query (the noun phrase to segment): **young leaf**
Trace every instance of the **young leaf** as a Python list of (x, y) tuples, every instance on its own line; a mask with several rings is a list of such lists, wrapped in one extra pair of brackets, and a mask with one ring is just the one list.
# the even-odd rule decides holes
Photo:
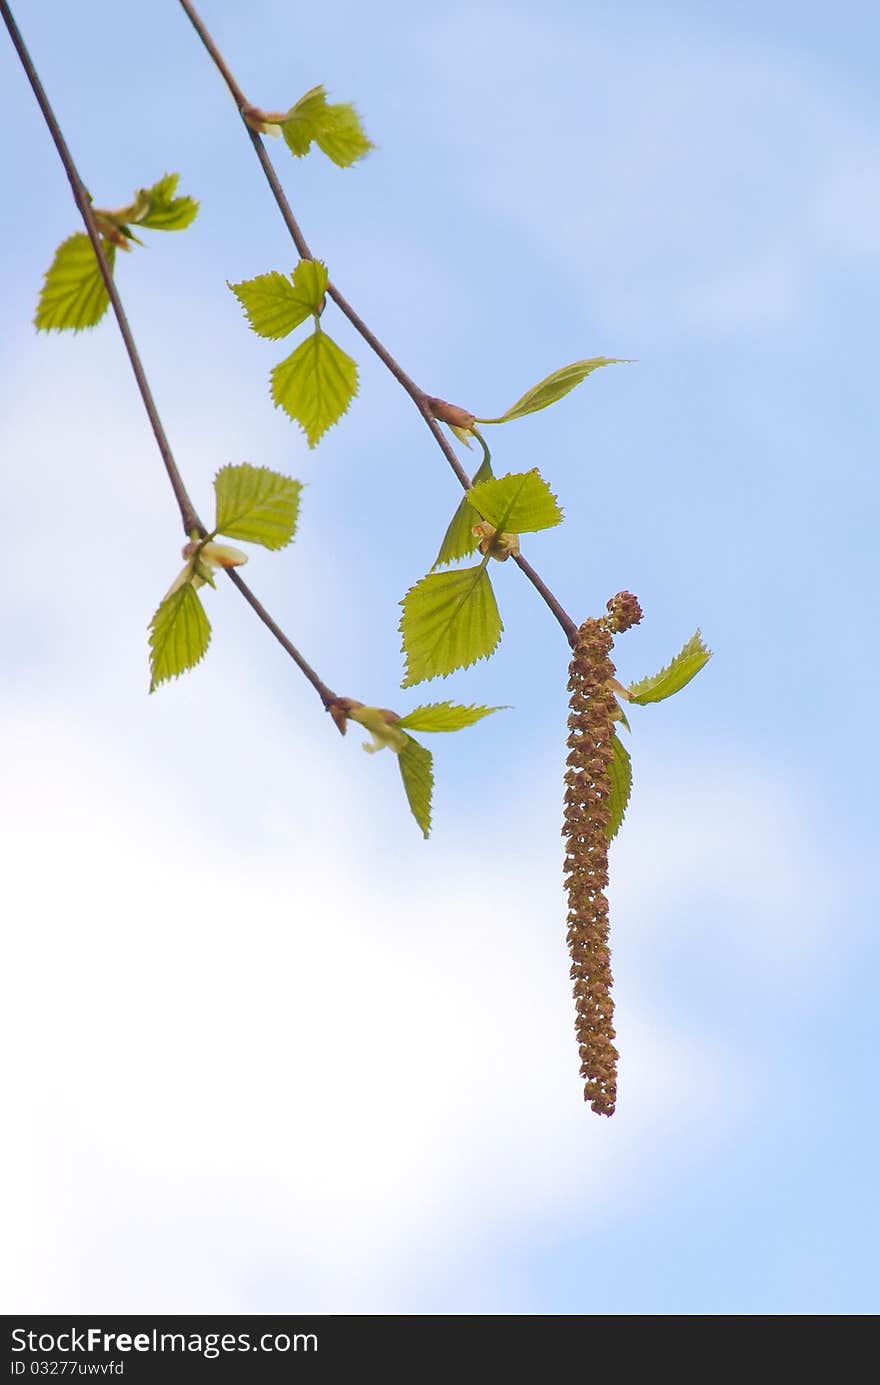
[(401, 686), (406, 687), (437, 676), (444, 676), (492, 654), (498, 645), (503, 628), (485, 563), (475, 567), (428, 575), (410, 589), (401, 603), (403, 610), (400, 626), (407, 663), (406, 674)]
[(152, 619), (149, 636), (151, 675), (151, 693), (163, 682), (179, 675), (200, 662), (210, 643), (211, 625), (191, 582), (186, 582), (163, 600)]
[(271, 272), (247, 281), (228, 285), (239, 301), (245, 312), (252, 330), (265, 338), (278, 339), (286, 336), (320, 308), (326, 289), (328, 278), (326, 267), (319, 262), (302, 260), (298, 263), (291, 278), (278, 272)]
[(632, 770), (630, 754), (615, 733), (611, 743), (615, 758), (610, 763), (608, 768), (611, 787), (609, 798), (610, 817), (607, 840), (611, 841), (616, 835), (622, 823), (629, 800), (632, 786)]
[(612, 719), (620, 722), (623, 727), (631, 734), (631, 728), (625, 713), (618, 702), (616, 709), (616, 711), (612, 712)]
[(138, 212), (131, 218), (137, 226), (166, 231), (182, 230), (191, 224), (199, 211), (199, 202), (188, 196), (175, 197), (180, 175), (175, 173), (166, 175), (150, 188), (138, 190), (135, 206)]
[(400, 721), (393, 712), (378, 707), (361, 705), (351, 707), (348, 711), (348, 717), (362, 726), (371, 733), (372, 742), (363, 743), (363, 749), (369, 753), (375, 753), (386, 747), (391, 749), (397, 755), (409, 739), (400, 728)]
[(478, 418), (476, 422), (498, 424), (514, 420), (547, 407), (565, 396), (594, 370), (613, 363), (626, 363), (623, 358), (594, 357), (573, 363), (558, 370), (531, 388), (509, 409), (501, 416), (493, 418)]
[(431, 803), (433, 784), (433, 758), (431, 752), (407, 735), (406, 743), (399, 752), (398, 761), (401, 775), (410, 808), (426, 840), (429, 835), (431, 824)]
[(264, 467), (256, 467), (247, 463), (223, 467), (215, 477), (216, 509), (215, 531), (232, 538), (259, 543), (271, 550), (283, 548), (293, 539), (297, 522), (301, 483)]
[(344, 415), (357, 391), (358, 375), (356, 363), (316, 324), (316, 330), (287, 358), (276, 366), (271, 373), (271, 392), (274, 403), (302, 426), (311, 447), (315, 446), (324, 433)]
[(555, 526), (563, 517), (555, 497), (537, 470), (478, 482), (467, 494), (467, 503), (499, 531), (514, 533), (532, 532)]
[(310, 306), (316, 314), (322, 307), (327, 288), (329, 277), (326, 266), (323, 262), (312, 259), (301, 259), (293, 270), (292, 279), (295, 290)]
[(289, 111), (281, 127), (282, 135), (291, 151), (297, 157), (303, 157), (308, 153), (327, 106), (325, 88), (321, 84), (306, 92)]
[(298, 157), (305, 156), (314, 140), (328, 157), (340, 167), (348, 167), (366, 154), (373, 145), (365, 133), (355, 109), (352, 105), (343, 103), (333, 104), (327, 102), (325, 88), (319, 85), (307, 92), (288, 113), (281, 125), (281, 132), (292, 153)]
[(485, 717), (505, 708), (480, 706), (464, 706), (446, 702), (423, 705), (412, 710), (397, 723), (398, 727), (427, 733), (454, 732), (474, 724)]
[[(38, 330), (67, 329), (78, 331), (97, 324), (109, 306), (109, 298), (90, 239), (83, 233), (76, 233), (61, 244), (45, 277), (34, 321)], [(112, 272), (115, 256), (115, 246), (105, 241), (104, 250)]]
[(665, 668), (655, 675), (647, 677), (629, 686), (630, 701), (642, 705), (663, 700), (678, 692), (690, 682), (709, 660), (712, 653), (703, 642), (701, 631), (697, 631)]

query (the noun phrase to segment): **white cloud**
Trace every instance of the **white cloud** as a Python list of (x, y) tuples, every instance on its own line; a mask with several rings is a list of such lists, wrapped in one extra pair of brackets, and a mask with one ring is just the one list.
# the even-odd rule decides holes
[[(413, 834), (394, 837), (403, 817), (386, 813), (384, 764), (345, 742), (310, 743), (266, 703), (245, 743), (226, 745), (244, 690), (230, 674), (207, 705), (177, 689), (139, 725), (112, 693), (93, 709), (47, 697), (27, 709), (12, 702), (4, 718), (5, 810), (11, 994), (4, 1018), (7, 1051), (16, 1051), (15, 1141), (6, 1175), (10, 1309), (266, 1311), (273, 1308), (382, 1312), (419, 1302), (420, 1285), (486, 1239), (514, 1235), (531, 1222), (562, 1226), (571, 1216), (605, 1219), (634, 1200), (658, 1149), (719, 1138), (743, 1117), (747, 1076), (711, 1035), (687, 1030), (631, 972), (620, 987), (618, 1019), (623, 1062), (621, 1105), (612, 1123), (584, 1111), (577, 1078), (555, 841), (529, 829), (530, 786), (523, 786), (519, 840), (497, 842), (488, 828), (475, 862), (467, 843), (474, 824), (449, 824), (428, 849)], [(775, 849), (755, 856), (755, 843), (788, 795), (765, 779), (766, 816), (756, 822), (749, 775), (696, 771), (673, 803), (645, 804), (617, 861), (617, 930), (637, 930), (650, 951), (653, 919), (680, 907), (687, 918), (739, 859), (741, 898), (789, 891), (806, 844), (776, 820)], [(499, 1303), (504, 1289), (462, 1281), (458, 1302)], [(508, 862), (504, 886), (488, 881), (482, 851)], [(718, 917), (734, 938), (736, 899)]]

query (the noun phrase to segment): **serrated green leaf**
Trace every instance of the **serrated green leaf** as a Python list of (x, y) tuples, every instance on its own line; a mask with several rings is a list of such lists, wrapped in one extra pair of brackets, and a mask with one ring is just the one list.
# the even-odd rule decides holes
[[(468, 556), (476, 551), (479, 541), (472, 531), (475, 517), (466, 494), (457, 508), (448, 527), (433, 568), (441, 567)], [(476, 485), (491, 478), (493, 474), (490, 460), (488, 454), (473, 478), (472, 484)]]
[(199, 211), (199, 203), (190, 196), (175, 197), (175, 193), (179, 180), (179, 174), (167, 174), (150, 188), (140, 189), (136, 197), (135, 213), (130, 219), (136, 224), (147, 228), (165, 231), (182, 230), (191, 224)]
[(499, 642), (503, 628), (485, 563), (477, 567), (428, 575), (410, 589), (401, 603), (403, 611), (400, 627), (407, 664), (403, 687), (411, 686), (427, 679), (446, 675), (492, 654)]
[(354, 105), (346, 103), (338, 103), (325, 107), (325, 119), (315, 137), (316, 142), (324, 154), (340, 167), (349, 167), (365, 155), (374, 147), (364, 130)]
[(179, 675), (200, 662), (210, 643), (211, 625), (191, 582), (186, 582), (161, 602), (151, 622), (149, 638), (151, 674), (151, 693), (163, 682)]
[(509, 474), (501, 478), (482, 481), (474, 485), (467, 495), (467, 504), (499, 531), (513, 533), (533, 532), (555, 526), (564, 518), (555, 497), (537, 469), (525, 473)]
[(429, 836), (431, 824), (431, 804), (433, 785), (433, 758), (431, 752), (407, 735), (406, 743), (398, 752), (398, 763), (409, 806), (426, 840)]
[(327, 268), (323, 262), (313, 259), (301, 259), (293, 270), (292, 279), (295, 290), (309, 303), (313, 311), (318, 312), (322, 307), (329, 279)]
[(348, 167), (366, 154), (373, 145), (365, 133), (355, 109), (352, 105), (343, 103), (327, 103), (324, 85), (319, 85), (309, 91), (291, 108), (281, 126), (281, 132), (292, 153), (298, 158), (307, 154), (314, 140), (325, 154), (340, 167)]
[(622, 824), (631, 793), (632, 785), (632, 770), (630, 754), (615, 733), (611, 743), (615, 758), (610, 762), (608, 769), (611, 787), (608, 801), (610, 812), (608, 832), (608, 841), (613, 840)]
[(325, 294), (328, 278), (326, 267), (319, 262), (302, 260), (298, 263), (291, 278), (278, 272), (272, 272), (228, 286), (238, 299), (246, 314), (250, 326), (257, 334), (270, 339), (278, 339), (286, 336), (320, 308)]
[[(109, 298), (91, 242), (85, 233), (75, 233), (61, 244), (45, 277), (34, 321), (38, 330), (82, 330), (98, 323), (109, 305)], [(112, 273), (115, 257), (115, 246), (104, 241), (104, 251)]]
[(232, 538), (258, 543), (271, 550), (283, 548), (292, 540), (296, 527), (301, 489), (301, 483), (265, 467), (256, 467), (247, 463), (223, 467), (215, 478), (216, 508), (215, 531)]
[(645, 678), (629, 686), (630, 701), (640, 705), (661, 701), (673, 695), (686, 686), (707, 663), (712, 654), (703, 641), (701, 633), (698, 629), (668, 665), (657, 674)]
[(244, 310), (251, 329), (263, 338), (280, 339), (287, 335), (308, 318), (313, 310), (297, 293), (290, 279), (280, 272), (270, 272), (246, 281), (228, 284)]
[(414, 709), (396, 723), (398, 727), (428, 733), (454, 732), (474, 724), (485, 717), (506, 707), (464, 706), (448, 702), (421, 705)]
[(327, 105), (325, 88), (321, 84), (307, 91), (288, 112), (285, 120), (281, 125), (281, 131), (286, 143), (296, 157), (303, 157), (308, 153)]
[(344, 415), (357, 391), (358, 373), (356, 363), (316, 324), (316, 330), (287, 358), (274, 368), (271, 374), (271, 392), (273, 401), (303, 428), (310, 446), (314, 447), (326, 431)]
[(624, 358), (595, 357), (576, 362), (559, 369), (531, 388), (501, 416), (493, 418), (478, 418), (476, 422), (498, 424), (514, 420), (547, 407), (565, 396), (593, 371), (601, 367), (616, 363), (627, 363)]

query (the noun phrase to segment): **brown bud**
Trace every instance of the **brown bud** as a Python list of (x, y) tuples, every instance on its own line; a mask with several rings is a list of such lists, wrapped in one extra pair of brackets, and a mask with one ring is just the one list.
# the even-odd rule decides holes
[(467, 430), (471, 430), (476, 420), (474, 415), (461, 407), (435, 397), (428, 397), (426, 402), (435, 418), (452, 426)]
[(346, 735), (348, 717), (351, 712), (365, 705), (357, 700), (346, 697), (339, 697), (326, 708), (342, 736)]

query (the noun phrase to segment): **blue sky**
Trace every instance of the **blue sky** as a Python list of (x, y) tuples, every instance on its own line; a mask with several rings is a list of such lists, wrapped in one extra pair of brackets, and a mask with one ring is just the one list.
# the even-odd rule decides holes
[(112, 321), (79, 338), (37, 337), (30, 324), (43, 270), (78, 221), (62, 171), (9, 46), (0, 43), (3, 183), (0, 337), (6, 500), (3, 704), (6, 870), (17, 1142), (6, 1150), (7, 1311), (288, 1311), (543, 1314), (850, 1314), (876, 1311), (876, 799), (874, 580), (878, 169), (877, 10), (871, 5), (567, 5), (446, 6), (443, 20), (403, 5), (308, 7), (203, 0), (204, 17), (253, 101), (282, 109), (317, 81), (358, 106), (378, 149), (352, 172), (270, 147), (309, 240), (343, 290), (420, 384), (481, 414), (499, 411), (555, 366), (591, 354), (626, 356), (555, 407), (492, 436), (501, 470), (540, 466), (567, 512), (563, 528), (530, 538), (526, 551), (578, 620), (623, 586), (639, 593), (646, 620), (617, 646), (620, 674), (633, 679), (664, 664), (698, 624), (717, 655), (686, 693), (633, 719), (634, 797), (612, 860), (612, 921), (622, 1095), (611, 1123), (582, 1107), (572, 1024), (559, 843), (567, 648), (549, 615), (509, 563), (495, 574), (506, 637), (494, 659), (413, 695), (399, 691), (398, 598), (430, 565), (457, 489), (409, 402), (336, 313), (324, 324), (360, 363), (361, 396), (314, 453), (268, 399), (267, 372), (284, 350), (249, 334), (226, 284), (296, 261), (225, 91), (175, 3), (131, 9), (107, 26), (104, 6), (20, 2), (17, 16), (96, 203), (115, 206), (171, 168), (203, 205), (194, 227), (125, 258), (117, 277), (180, 467), (205, 510), (217, 467), (246, 459), (307, 481), (298, 541), (283, 555), (253, 556), (248, 579), (336, 690), (401, 710), (436, 695), (515, 708), (436, 746), (435, 833), (426, 845), (406, 813), (390, 754), (370, 758), (328, 726), (315, 696), (230, 591), (208, 593), (215, 640), (202, 668), (148, 699), (144, 627), (180, 564), (177, 515)]

